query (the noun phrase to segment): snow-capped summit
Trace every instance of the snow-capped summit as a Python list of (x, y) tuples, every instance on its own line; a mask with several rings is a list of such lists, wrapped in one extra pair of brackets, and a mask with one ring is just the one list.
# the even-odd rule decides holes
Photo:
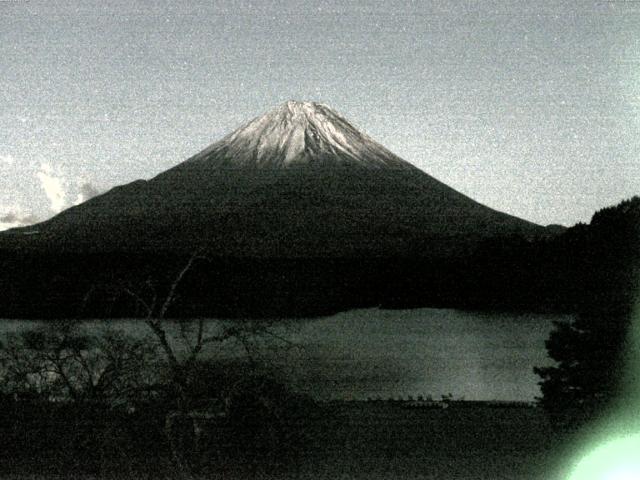
[(289, 101), (260, 116), (255, 118), (193, 157), (189, 161), (206, 161), (215, 163), (218, 167), (247, 167), (270, 168), (310, 165), (319, 167), (340, 166), (356, 166), (370, 168), (391, 168), (410, 169), (415, 168), (358, 130), (343, 117), (326, 105), (313, 102)]

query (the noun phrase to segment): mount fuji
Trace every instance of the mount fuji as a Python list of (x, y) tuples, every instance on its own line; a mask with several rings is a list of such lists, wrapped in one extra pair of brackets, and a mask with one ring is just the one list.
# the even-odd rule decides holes
[(487, 237), (512, 234), (534, 235), (544, 229), (534, 224), (484, 206), (449, 187), (394, 154), (361, 132), (328, 106), (319, 103), (290, 101), (252, 120), (194, 156), (149, 180), (140, 180), (118, 187), (34, 226), (10, 230), (0, 236), (0, 245), (19, 243), (20, 247), (59, 251), (187, 252), (204, 247), (219, 257), (284, 258), (445, 256), (468, 250)]

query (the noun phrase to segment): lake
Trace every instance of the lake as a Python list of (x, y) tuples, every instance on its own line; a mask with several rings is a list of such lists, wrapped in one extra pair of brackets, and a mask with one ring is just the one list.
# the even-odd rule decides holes
[[(447, 394), (472, 400), (532, 400), (539, 395), (538, 378), (533, 372), (533, 366), (551, 365), (544, 344), (555, 321), (569, 321), (569, 316), (540, 314), (484, 313), (443, 309), (382, 310), (368, 309), (346, 312), (323, 318), (285, 321), (271, 327), (278, 336), (288, 340), (275, 348), (259, 348), (259, 355), (286, 376), (298, 390), (308, 393), (319, 399), (337, 399), (394, 398), (420, 395), (437, 397)], [(148, 334), (147, 327), (143, 322), (132, 320), (83, 322), (85, 328), (98, 331), (106, 327), (121, 329), (135, 336)], [(37, 327), (38, 322), (6, 320), (0, 323), (0, 333)], [(220, 353), (218, 349), (207, 354), (239, 355), (238, 349), (232, 345)], [(176, 324), (170, 327), (175, 343), (180, 343)], [(219, 329), (219, 323), (212, 319), (207, 325), (210, 330)]]

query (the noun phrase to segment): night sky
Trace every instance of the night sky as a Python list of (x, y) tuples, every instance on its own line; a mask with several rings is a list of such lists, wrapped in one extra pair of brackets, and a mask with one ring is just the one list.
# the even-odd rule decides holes
[(248, 120), (289, 99), (325, 102), (393, 152), (456, 189), (489, 206), (541, 224), (587, 222), (594, 211), (640, 192), (640, 3), (635, 1), (489, 1), (347, 2), (293, 1), (271, 2), (155, 2), (104, 1), (0, 0), (0, 228), (33, 223), (116, 185), (153, 176), (183, 160)]

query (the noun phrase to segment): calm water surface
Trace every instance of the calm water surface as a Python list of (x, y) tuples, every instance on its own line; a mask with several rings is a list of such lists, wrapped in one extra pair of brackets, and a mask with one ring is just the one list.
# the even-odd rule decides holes
[[(266, 361), (274, 365), (300, 389), (321, 399), (335, 398), (400, 397), (450, 394), (475, 399), (531, 400), (540, 393), (533, 367), (550, 364), (544, 345), (555, 320), (570, 320), (568, 316), (532, 314), (491, 314), (438, 309), (388, 310), (367, 309), (347, 312), (319, 319), (290, 321), (273, 327), (275, 332), (290, 343), (280, 343), (276, 348), (260, 349), (260, 355)], [(101, 332), (107, 325), (136, 336), (148, 334), (148, 327), (141, 322), (132, 320), (84, 322), (84, 328)], [(4, 320), (0, 325), (0, 332), (18, 331), (39, 326), (34, 322)], [(231, 344), (223, 352), (217, 345), (208, 351), (208, 355), (235, 355), (239, 352)], [(176, 345), (181, 344), (176, 325), (170, 327)], [(219, 329), (219, 322), (212, 320), (207, 323), (210, 330)]]

